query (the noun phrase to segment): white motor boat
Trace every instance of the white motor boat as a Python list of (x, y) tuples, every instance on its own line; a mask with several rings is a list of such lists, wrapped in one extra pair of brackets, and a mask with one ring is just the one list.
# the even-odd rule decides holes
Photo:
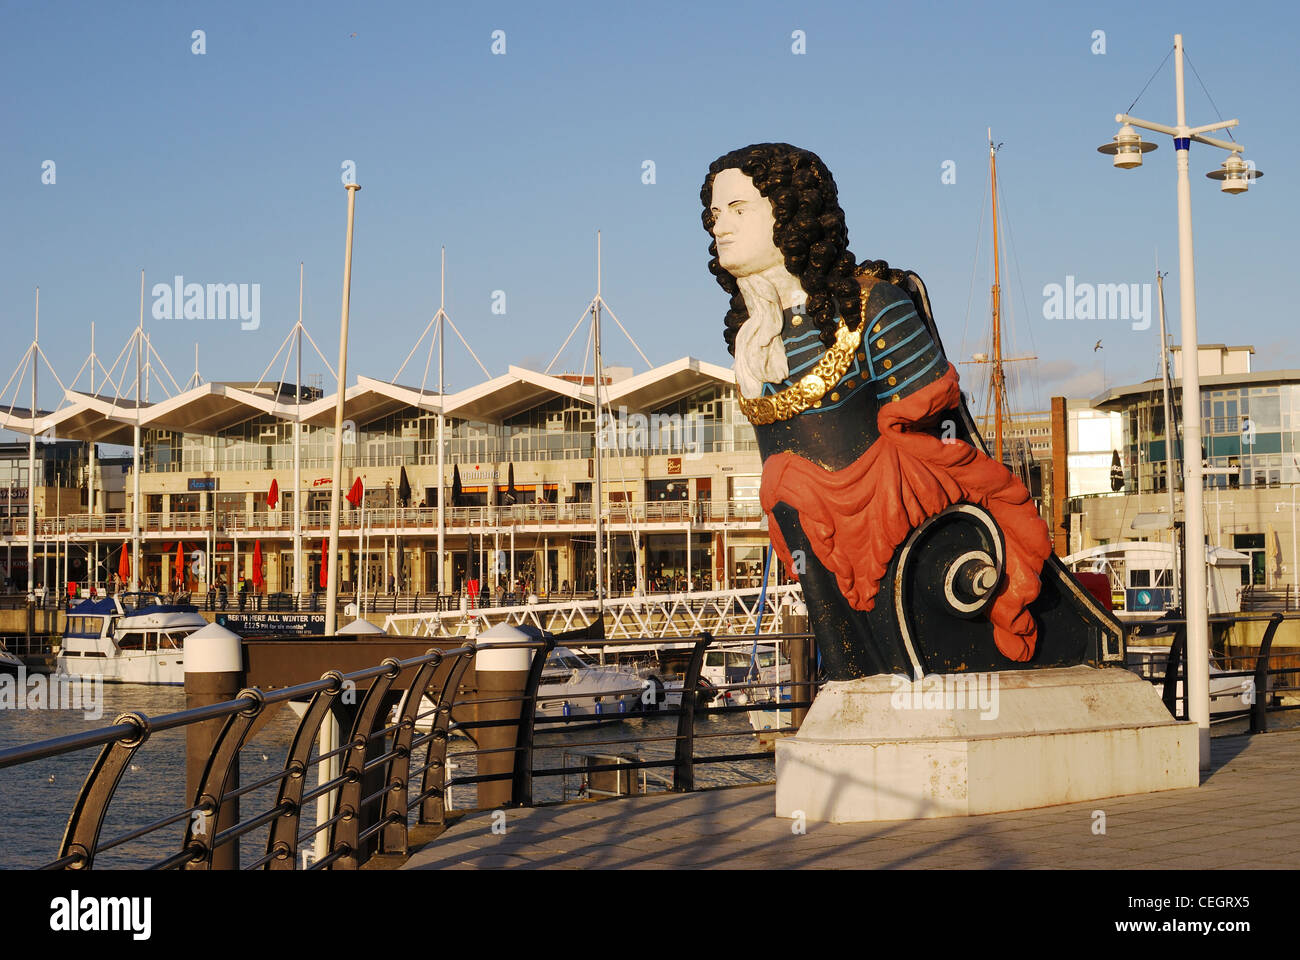
[[(1267, 678), (1269, 682), (1269, 689), (1263, 693), (1253, 694), (1253, 678), (1249, 676), (1223, 676), (1228, 672), (1212, 656), (1209, 665), (1209, 693), (1211, 717), (1248, 709), (1252, 704), (1254, 695), (1271, 696), (1271, 677)], [(1129, 657), (1128, 668), (1154, 684), (1158, 690), (1162, 690), (1170, 649), (1168, 645), (1130, 645), (1125, 648)], [(1184, 692), (1184, 681), (1180, 678), (1176, 684), (1175, 701), (1181, 705)]]
[[(594, 664), (571, 649), (556, 646), (548, 655), (538, 690), (535, 718), (559, 721), (545, 723), (542, 728), (566, 728), (619, 721), (643, 708), (643, 696), (650, 683), (631, 670)], [(436, 705), (427, 697), (422, 697), (416, 723), (416, 729), (424, 732), (430, 729)], [(403, 704), (399, 703), (389, 721), (395, 723)]]
[(184, 685), (184, 640), (190, 634), (208, 624), (193, 605), (168, 603), (156, 593), (129, 593), (96, 600), (85, 600), (70, 607), (67, 612), (65, 633), (57, 660), (57, 671), (73, 676), (100, 677), (104, 682), (173, 685)]

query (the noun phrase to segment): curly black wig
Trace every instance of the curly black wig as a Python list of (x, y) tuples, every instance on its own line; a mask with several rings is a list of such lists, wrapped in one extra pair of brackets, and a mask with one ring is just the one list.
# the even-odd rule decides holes
[(848, 232), (834, 179), (818, 155), (785, 143), (759, 143), (731, 151), (711, 163), (700, 194), (703, 207), (702, 222), (711, 239), (709, 268), (722, 288), (730, 294), (730, 308), (725, 319), (724, 338), (733, 357), (735, 338), (749, 315), (734, 276), (720, 266), (713, 233), (714, 219), (710, 211), (714, 178), (722, 170), (736, 168), (750, 177), (760, 194), (771, 202), (775, 219), (773, 242), (783, 255), (787, 271), (798, 278), (807, 297), (806, 313), (821, 331), (821, 340), (828, 346), (833, 343), (838, 314), (852, 327), (858, 322), (860, 290), (856, 277), (864, 273), (895, 283), (905, 276), (883, 261), (865, 261), (860, 267), (848, 247)]

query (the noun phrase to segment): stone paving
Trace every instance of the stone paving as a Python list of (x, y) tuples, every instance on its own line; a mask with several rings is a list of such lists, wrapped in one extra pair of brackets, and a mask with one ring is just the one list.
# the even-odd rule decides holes
[[(1132, 869), (1295, 868), (1300, 862), (1300, 729), (1255, 736), (1219, 737), (1212, 742), (1212, 767), (1198, 788), (1116, 798), (1009, 813), (959, 818), (855, 824), (808, 823), (806, 834), (794, 834), (791, 821), (774, 817), (774, 785), (729, 788), (505, 811), (505, 834), (492, 833), (493, 812), (469, 813), (411, 856), (402, 869), (596, 868), (609, 869), (787, 869), (791, 868)], [(1105, 812), (1105, 833), (1094, 833), (1095, 811)]]

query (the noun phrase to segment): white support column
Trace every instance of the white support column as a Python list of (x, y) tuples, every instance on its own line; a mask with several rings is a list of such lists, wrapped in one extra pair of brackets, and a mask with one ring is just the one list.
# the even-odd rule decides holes
[(1177, 164), (1177, 188), (1179, 219), (1179, 267), (1181, 328), (1183, 344), (1183, 395), (1185, 534), (1187, 597), (1187, 700), (1190, 718), (1197, 723), (1200, 743), (1200, 768), (1207, 771), (1210, 760), (1209, 685), (1209, 659), (1206, 558), (1204, 524), (1200, 385), (1189, 167), (1190, 130), (1186, 125), (1183, 46), (1181, 34), (1175, 37), (1178, 136), (1175, 141)]

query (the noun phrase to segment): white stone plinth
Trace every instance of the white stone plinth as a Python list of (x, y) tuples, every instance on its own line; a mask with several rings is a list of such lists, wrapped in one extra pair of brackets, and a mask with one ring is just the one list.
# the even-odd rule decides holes
[(1153, 685), (1124, 669), (1080, 667), (929, 677), (914, 684), (897, 677), (877, 676), (825, 685), (796, 736), (776, 742), (776, 816), (838, 822), (912, 819), (984, 814), (1199, 785), (1198, 735), (1194, 722), (1172, 720)]

